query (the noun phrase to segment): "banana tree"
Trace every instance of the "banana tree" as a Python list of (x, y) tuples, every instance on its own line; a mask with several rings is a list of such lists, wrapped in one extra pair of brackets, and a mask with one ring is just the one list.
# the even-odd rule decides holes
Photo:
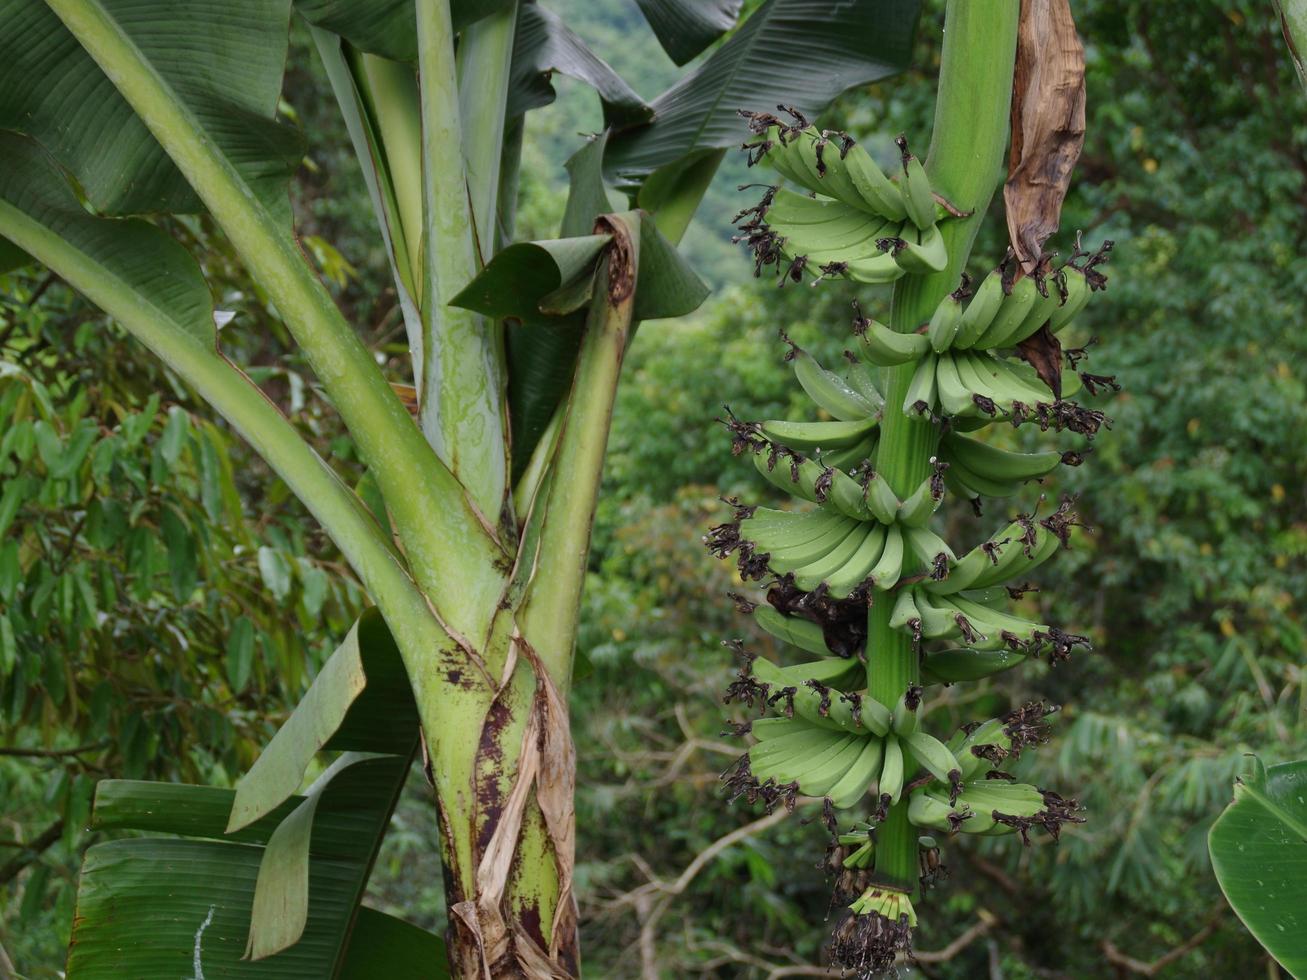
[[(761, 101), (814, 113), (844, 90), (906, 66), (918, 0), (855, 0), (833, 9), (815, 0), (768, 0), (736, 28), (740, 1), (641, 0), (652, 29), (680, 64), (734, 31), (668, 91), (646, 103), (545, 6), (511, 0), (176, 0), (0, 0), (0, 262), (40, 262), (90, 299), (162, 359), (260, 453), (333, 539), (375, 604), (330, 660), (300, 706), (235, 790), (109, 782), (98, 789), (94, 825), (180, 836), (112, 841), (87, 852), (69, 961), (69, 976), (432, 976), (440, 940), (360, 905), (371, 862), (411, 758), (420, 757), (436, 798), (450, 920), (447, 961), (458, 976), (573, 976), (579, 968), (574, 879), (573, 755), (567, 707), (581, 589), (613, 400), (624, 353), (641, 321), (684, 315), (700, 304), (707, 290), (676, 249), (728, 145), (742, 138), (736, 107)], [(304, 136), (276, 115), (292, 15), (307, 21), (368, 185), (407, 329), (411, 376), (387, 377), (299, 249), (286, 187), (302, 156)], [(222, 349), (221, 316), (195, 259), (168, 233), (164, 215), (205, 212), (228, 239), (299, 345), (368, 468), (363, 485), (349, 487)], [(552, 100), (551, 73), (575, 75), (600, 95), (606, 128), (568, 161), (571, 184), (560, 239), (514, 243), (514, 210), (525, 113)], [(299, 796), (315, 753), (346, 752)]]

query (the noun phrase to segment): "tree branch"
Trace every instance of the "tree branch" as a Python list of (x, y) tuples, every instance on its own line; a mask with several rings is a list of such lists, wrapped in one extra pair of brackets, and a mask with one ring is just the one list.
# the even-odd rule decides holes
[(15, 877), (25, 868), (38, 859), (43, 852), (61, 838), (64, 826), (64, 819), (58, 819), (33, 840), (24, 845), (21, 853), (0, 867), (0, 885), (4, 885)]
[(1144, 962), (1121, 952), (1111, 940), (1103, 940), (1101, 947), (1108, 961), (1120, 968), (1142, 976), (1151, 977), (1159, 975), (1164, 969), (1199, 946), (1218, 929), (1226, 913), (1225, 905), (1220, 905), (1214, 910), (1206, 924), (1186, 941), (1151, 962)]
[(46, 748), (29, 748), (13, 746), (0, 746), (0, 756), (43, 758), (56, 758), (79, 755), (107, 747), (110, 743), (108, 739), (71, 748), (60, 749)]

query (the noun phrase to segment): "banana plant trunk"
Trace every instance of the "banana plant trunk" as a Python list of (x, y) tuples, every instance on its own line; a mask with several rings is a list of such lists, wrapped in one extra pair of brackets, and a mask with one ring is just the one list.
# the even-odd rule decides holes
[(602, 218), (596, 230), (613, 235), (598, 269), (568, 405), (564, 407), (552, 466), (553, 480), (541, 486), (523, 524), (526, 529), (518, 560), (536, 565), (520, 604), (501, 609), (492, 627), (488, 661), (504, 663), (502, 680), (487, 703), (476, 743), (447, 728), (431, 739), (433, 753), (450, 746), (468, 753), (459, 769), (473, 772), (471, 792), (443, 794), (440, 801), (450, 918), (448, 941), (451, 964), (459, 977), (566, 977), (580, 974), (576, 902), (573, 894), (575, 761), (567, 707), (573, 649), (595, 506), (620, 370), (631, 329), (639, 254), (639, 234), (623, 215)]

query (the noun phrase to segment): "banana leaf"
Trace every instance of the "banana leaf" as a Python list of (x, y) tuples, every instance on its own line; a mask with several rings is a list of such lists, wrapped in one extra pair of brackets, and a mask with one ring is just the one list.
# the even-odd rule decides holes
[[(237, 789), (107, 780), (98, 786), (91, 822), (93, 830), (175, 834), (109, 841), (89, 848), (82, 868), (68, 967), (73, 980), (129, 976), (143, 978), (253, 978), (375, 976), (413, 978), (446, 975), (440, 938), (360, 905), (370, 871), (417, 746), (419, 721), (398, 651), (378, 614), (369, 610), (327, 662), (306, 695)], [(296, 794), (307, 766), (322, 748), (344, 752), (302, 796)]]
[(553, 102), (556, 95), (549, 79), (556, 72), (586, 83), (600, 96), (606, 126), (618, 127), (646, 123), (654, 116), (652, 110), (639, 96), (606, 62), (591, 51), (580, 38), (555, 14), (537, 3), (524, 3), (519, 7), (506, 112), (510, 119)]
[(284, 951), (260, 960), (245, 959), (256, 892), (279, 818), (299, 812), (303, 801), (292, 797), (283, 809), (238, 835), (239, 843), (222, 837), (234, 792), (206, 787), (113, 781), (101, 784), (92, 818), (92, 829), (170, 831), (208, 839), (144, 837), (108, 841), (88, 849), (82, 869), (67, 970), (71, 980), (132, 977), (147, 980), (319, 978), (369, 975), (406, 980), (447, 976), (440, 938), (359, 904), (377, 845), (410, 760), (398, 757), (354, 759), (350, 759), (325, 786), (312, 818), (306, 857), (308, 919), (300, 939)]
[(777, 104), (791, 105), (813, 117), (845, 90), (898, 73), (909, 65), (920, 7), (919, 0), (855, 0), (834, 7), (825, 0), (769, 0), (699, 66), (651, 102), (654, 115), (651, 124), (618, 132), (610, 139), (604, 167), (612, 180), (625, 187), (636, 187), (646, 175), (697, 150), (723, 148), (741, 142), (746, 132), (736, 112), (741, 109), (774, 111)]
[[(175, 0), (165, 7), (122, 0), (86, 0), (86, 12), (108, 18), (117, 32), (128, 39), (184, 103), (197, 127), (221, 150), (258, 199), (289, 225), (288, 179), (303, 155), (299, 132), (275, 119), (287, 50), (290, 0)], [(43, 0), (0, 0), (0, 128), (22, 132), (39, 142), (77, 181), (88, 202), (102, 215), (198, 211), (200, 201), (141, 120), (94, 61)]]
[(1209, 851), (1215, 876), (1230, 905), (1256, 939), (1292, 976), (1307, 977), (1307, 760), (1266, 767), (1256, 759), (1250, 775), (1235, 782), (1234, 799), (1209, 831)]
[[(415, 62), (417, 58), (414, 0), (295, 0), (295, 10), (316, 27), (343, 37), (360, 50), (398, 61)], [(461, 30), (474, 22), (508, 7), (511, 0), (451, 0), (450, 11), (455, 30)]]
[(637, 0), (637, 3), (664, 50), (676, 65), (682, 65), (691, 60), (733, 26), (741, 8), (743, 0)]

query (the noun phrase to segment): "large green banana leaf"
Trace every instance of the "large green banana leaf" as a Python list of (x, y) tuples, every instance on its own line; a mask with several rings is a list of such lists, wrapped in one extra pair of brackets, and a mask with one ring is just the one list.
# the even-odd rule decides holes
[(792, 105), (808, 115), (816, 115), (844, 90), (898, 73), (909, 65), (920, 6), (919, 0), (854, 0), (836, 5), (824, 0), (768, 0), (705, 62), (651, 102), (655, 117), (650, 124), (618, 133), (610, 140), (605, 165), (608, 174), (624, 185), (638, 184), (646, 175), (697, 150), (722, 148), (740, 143), (745, 134), (737, 109), (774, 111), (778, 104)]
[(608, 64), (590, 50), (585, 44), (558, 16), (539, 4), (528, 3), (520, 5), (515, 36), (507, 110), (509, 118), (553, 102), (555, 94), (549, 79), (556, 72), (583, 81), (600, 95), (606, 125), (620, 127), (645, 123), (653, 117), (653, 111)]
[(638, 5), (663, 48), (677, 65), (685, 64), (733, 26), (742, 5), (742, 0), (637, 0)]
[[(414, 0), (294, 0), (295, 10), (315, 26), (345, 38), (361, 50), (398, 61), (415, 62), (417, 58)], [(451, 0), (451, 16), (456, 31), (508, 7), (512, 0)]]
[(1283, 967), (1296, 977), (1307, 977), (1307, 760), (1266, 767), (1256, 759), (1250, 776), (1236, 782), (1233, 801), (1213, 824), (1209, 834), (1209, 850), (1216, 878), (1232, 908), (1254, 936)]
[[(68, 968), (71, 980), (106, 978), (317, 978), (382, 976), (404, 980), (447, 975), (441, 939), (361, 905), (367, 879), (418, 741), (417, 714), (398, 653), (378, 614), (369, 610), (327, 662), (304, 699), (237, 789), (107, 780), (98, 787), (92, 818), (93, 829), (180, 835), (112, 840), (89, 849), (82, 869)], [(312, 758), (320, 748), (345, 751), (302, 796), (294, 795)]]
[[(274, 119), (286, 56), (290, 0), (173, 0), (165, 6), (121, 0), (85, 0), (88, 9), (108, 16), (185, 105), (196, 127), (204, 132), (269, 210), (289, 221), (287, 180), (303, 154), (298, 131)], [(23, 132), (40, 142), (60, 164), (74, 175), (89, 202), (103, 215), (194, 211), (200, 206), (192, 190), (134, 111), (44, 0), (0, 0), (0, 128)]]

